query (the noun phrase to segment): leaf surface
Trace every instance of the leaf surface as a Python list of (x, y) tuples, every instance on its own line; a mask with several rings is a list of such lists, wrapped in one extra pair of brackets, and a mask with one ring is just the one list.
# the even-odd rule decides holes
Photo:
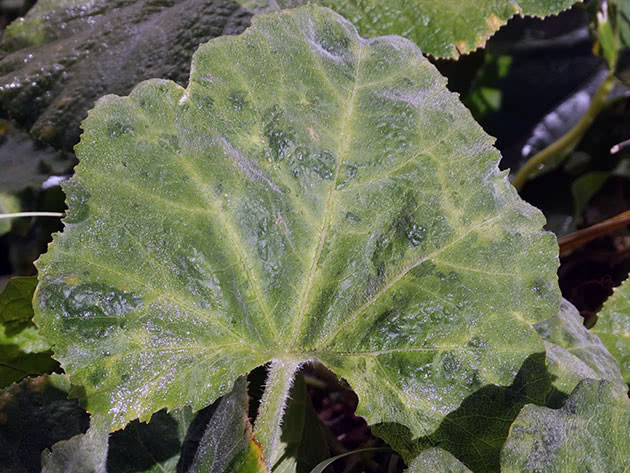
[(451, 454), (444, 450), (437, 448), (431, 448), (420, 453), (411, 463), (405, 473), (433, 473), (437, 472), (442, 473), (471, 473), (471, 471)]
[[(381, 35), (401, 35), (417, 43), (423, 52), (434, 56), (455, 58), (484, 46), (487, 40), (515, 14), (541, 17), (557, 13), (568, 8), (581, 0), (476, 0), (390, 0), (386, 1), (374, 0), (315, 0), (314, 2), (330, 8), (342, 14), (356, 25), (362, 35), (370, 36)], [(236, 0), (253, 9), (274, 7), (289, 8), (305, 4), (313, 0)]]
[(615, 288), (613, 294), (605, 303), (602, 309), (598, 315), (598, 321), (591, 331), (596, 334), (616, 360), (619, 365), (621, 372), (626, 383), (630, 383), (630, 280), (626, 280), (619, 287)]
[(240, 33), (249, 23), (250, 14), (244, 11), (232, 0), (171, 0), (157, 2), (153, 0), (40, 0), (26, 15), (8, 26), (0, 42), (0, 90), (2, 106), (20, 125), (29, 129), (35, 138), (70, 151), (78, 140), (80, 132), (79, 124), (98, 97), (108, 93), (127, 94), (139, 81), (155, 77), (166, 78), (185, 83), (188, 77), (191, 56), (200, 43), (221, 35)]
[[(19, 203), (18, 199), (14, 196), (0, 191), (0, 214), (14, 213), (19, 211)], [(0, 236), (4, 234), (9, 232), (11, 228), (11, 219), (0, 219)]]
[(0, 322), (4, 327), (6, 336), (11, 336), (17, 334), (27, 327), (32, 326), (33, 309), (32, 302), (37, 283), (37, 277), (15, 277), (8, 280), (7, 284), (0, 295)]
[(557, 410), (531, 405), (525, 406), (512, 426), (509, 437), (501, 454), (501, 471), (505, 473), (544, 473), (559, 472), (620, 473), (628, 471), (628, 440), (630, 436), (630, 401), (625, 392), (612, 383), (606, 381), (584, 380), (575, 389), (562, 408)]
[(39, 261), (40, 283), (36, 297), (36, 322), (55, 346), (56, 356), (88, 396), (88, 411), (113, 415), (113, 429), (161, 409), (187, 405), (199, 410), (230, 390), (236, 378), (273, 359), (296, 363), (316, 358), (350, 383), (361, 399), (358, 410), (370, 423), (401, 422), (416, 436), (429, 433), (468, 396), (487, 384), (509, 386), (525, 359), (544, 348), (532, 325), (553, 315), (560, 301), (556, 281), (557, 249), (554, 237), (542, 231), (543, 216), (520, 199), (497, 165), (500, 155), (436, 70), (410, 41), (397, 37), (361, 39), (352, 25), (330, 10), (311, 6), (257, 17), (252, 27), (239, 37), (222, 37), (201, 46), (195, 55), (188, 89), (160, 79), (144, 82), (127, 97), (105, 96), (89, 114), (77, 152), (81, 162), (72, 180), (65, 185), (69, 206), (66, 227)]
[(617, 384), (625, 389), (624, 380), (616, 361), (606, 348), (598, 336), (594, 334), (584, 327), (582, 318), (576, 308), (569, 302), (563, 299), (558, 314), (551, 318), (534, 326), (545, 342), (545, 348), (549, 372), (554, 379), (553, 384), (558, 390), (569, 395), (582, 379), (607, 380)]

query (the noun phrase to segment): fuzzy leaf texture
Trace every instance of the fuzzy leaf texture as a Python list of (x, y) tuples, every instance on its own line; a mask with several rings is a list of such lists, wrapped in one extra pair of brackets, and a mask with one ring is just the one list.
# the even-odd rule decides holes
[(597, 334), (608, 350), (616, 360), (626, 383), (630, 383), (630, 279), (623, 282), (619, 287), (615, 288), (613, 294), (606, 302), (598, 315), (598, 319), (596, 324), (592, 331)]
[(624, 473), (628, 471), (628, 440), (630, 436), (630, 401), (625, 392), (612, 383), (606, 381), (584, 380), (575, 389), (562, 408), (556, 410), (532, 405), (525, 406), (512, 426), (510, 435), (503, 449), (501, 457), (503, 473), (553, 473), (557, 472), (592, 473)]
[(221, 37), (201, 46), (194, 56), (190, 85), (185, 89), (170, 81), (154, 80), (142, 83), (127, 97), (105, 96), (89, 114), (77, 152), (81, 164), (65, 187), (69, 207), (64, 228), (38, 262), (40, 282), (35, 297), (35, 319), (74, 383), (85, 389), (88, 411), (113, 416), (113, 430), (138, 417), (144, 421), (162, 407), (201, 409), (230, 390), (236, 378), (273, 359), (295, 364), (316, 358), (349, 382), (360, 398), (358, 412), (370, 423), (403, 423), (415, 437), (429, 433), (468, 396), (486, 384), (509, 386), (526, 358), (545, 349), (532, 324), (554, 315), (559, 303), (556, 238), (541, 229), (545, 218), (521, 199), (497, 166), (500, 156), (486, 135), (414, 44), (398, 36), (362, 40), (349, 22), (326, 8), (311, 6), (256, 17), (252, 27), (239, 37)]
[(330, 8), (342, 14), (356, 25), (362, 35), (370, 36), (381, 35), (401, 35), (415, 42), (423, 52), (436, 57), (456, 58), (485, 46), (486, 41), (514, 15), (521, 15), (542, 17), (559, 13), (582, 0), (391, 0), (386, 1), (378, 0), (235, 0), (252, 9), (289, 8), (309, 3), (316, 3)]

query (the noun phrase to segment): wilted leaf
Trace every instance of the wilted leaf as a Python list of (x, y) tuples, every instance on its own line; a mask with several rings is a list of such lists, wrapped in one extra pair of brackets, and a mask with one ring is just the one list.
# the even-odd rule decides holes
[(223, 397), (208, 424), (188, 473), (203, 473), (207, 472), (220, 473), (268, 473), (262, 458), (262, 450), (253, 438), (251, 425), (248, 418), (248, 404), (247, 381), (245, 377), (241, 377), (235, 382), (233, 391)]
[(513, 16), (517, 14), (541, 17), (557, 13), (568, 8), (581, 0), (480, 0), (331, 0), (235, 0), (251, 8), (268, 8), (277, 5), (282, 8), (288, 8), (312, 2), (334, 9), (354, 23), (358, 28), (361, 34), (369, 36), (394, 34), (404, 36), (418, 44), (423, 52), (438, 57), (447, 57), (456, 58), (461, 54), (465, 54), (485, 45), (487, 39), (491, 36)]
[(405, 473), (472, 473), (469, 469), (448, 452), (438, 448), (431, 448), (420, 453), (411, 463)]
[(535, 325), (536, 329), (545, 341), (545, 346), (548, 368), (554, 379), (553, 384), (558, 390), (566, 394), (570, 394), (580, 381), (587, 378), (610, 381), (625, 389), (624, 381), (616, 361), (606, 348), (598, 336), (592, 333), (584, 327), (582, 318), (576, 308), (569, 302), (563, 299), (560, 309), (557, 315), (545, 321)]
[(627, 471), (628, 461), (628, 440), (630, 436), (630, 401), (624, 391), (619, 390), (615, 384), (606, 381), (584, 380), (575, 389), (562, 408), (556, 410), (531, 405), (525, 406), (511, 428), (510, 435), (502, 452), (501, 459), (501, 472), (508, 473), (586, 472), (593, 473), (621, 473)]
[(152, 0), (39, 0), (26, 16), (8, 25), (0, 43), (0, 51), (4, 57), (0, 61), (0, 89), (2, 106), (24, 127), (28, 127), (37, 139), (68, 150), (77, 142), (80, 133), (79, 124), (98, 97), (108, 93), (126, 94), (141, 80), (155, 77), (166, 78), (185, 83), (188, 77), (191, 56), (200, 43), (221, 35), (240, 33), (248, 25), (250, 14), (245, 12), (232, 0), (169, 0), (157, 2)]
[(531, 325), (554, 314), (560, 300), (556, 283), (557, 249), (554, 237), (542, 231), (543, 215), (521, 200), (497, 166), (500, 156), (470, 114), (446, 88), (445, 81), (412, 43), (397, 37), (362, 40), (350, 24), (329, 10), (312, 6), (257, 18), (251, 28), (240, 37), (223, 37), (202, 46), (195, 54), (189, 88), (158, 80), (141, 83), (129, 97), (106, 96), (89, 115), (77, 153), (81, 161), (74, 178), (65, 185), (69, 205), (66, 227), (39, 262), (40, 276), (35, 319), (52, 343), (64, 367), (86, 391), (89, 411), (114, 415), (114, 429), (166, 407), (189, 405), (199, 410), (230, 390), (236, 378), (273, 359), (292, 365), (315, 358), (349, 381), (361, 400), (357, 411), (371, 423), (398, 422), (407, 426), (415, 437), (429, 433), (468, 396), (487, 384), (509, 386), (525, 360), (544, 346)]
[(37, 277), (15, 277), (10, 279), (0, 295), (0, 322), (4, 327), (5, 336), (10, 337), (20, 332), (26, 328), (34, 326), (32, 322), (33, 312), (32, 300), (37, 284)]
[(597, 334), (605, 346), (618, 363), (626, 383), (630, 383), (630, 279), (623, 282), (619, 287), (615, 288), (612, 296), (607, 300), (598, 316), (598, 320), (592, 331)]
[(62, 440), (67, 439), (86, 430), (88, 426), (88, 416), (75, 400), (67, 400), (67, 393), (70, 386), (66, 378), (60, 375), (51, 375), (28, 379), (0, 391), (0, 472), (5, 473), (40, 473), (41, 468), (40, 455), (43, 450)]

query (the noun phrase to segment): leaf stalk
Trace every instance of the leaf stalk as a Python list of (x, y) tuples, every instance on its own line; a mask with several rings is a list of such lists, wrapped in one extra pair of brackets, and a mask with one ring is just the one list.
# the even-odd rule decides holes
[(265, 462), (270, 470), (277, 459), (278, 454), (277, 450), (281, 434), (281, 427), (285, 409), (291, 386), (302, 361), (274, 359), (271, 363), (268, 372), (265, 388), (254, 427), (254, 437), (261, 445)]

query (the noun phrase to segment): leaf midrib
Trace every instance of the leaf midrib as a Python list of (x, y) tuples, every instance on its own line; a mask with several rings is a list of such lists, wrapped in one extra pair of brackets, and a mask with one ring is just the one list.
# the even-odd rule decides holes
[(355, 74), (353, 88), (347, 104), (346, 112), (342, 121), (345, 125), (344, 130), (344, 136), (337, 153), (337, 160), (335, 172), (328, 195), (326, 207), (323, 215), (323, 219), (318, 246), (310, 268), (306, 284), (292, 332), (292, 339), (298, 341), (301, 339), (305, 325), (305, 319), (308, 302), (312, 290), (313, 282), (329, 232), (333, 212), (335, 207), (337, 190), (337, 183), (344, 161), (344, 157), (348, 150), (352, 130), (350, 125), (352, 118), (357, 93), (359, 89), (359, 83), (360, 69), (364, 45), (364, 40), (359, 37), (359, 48), (355, 65)]

